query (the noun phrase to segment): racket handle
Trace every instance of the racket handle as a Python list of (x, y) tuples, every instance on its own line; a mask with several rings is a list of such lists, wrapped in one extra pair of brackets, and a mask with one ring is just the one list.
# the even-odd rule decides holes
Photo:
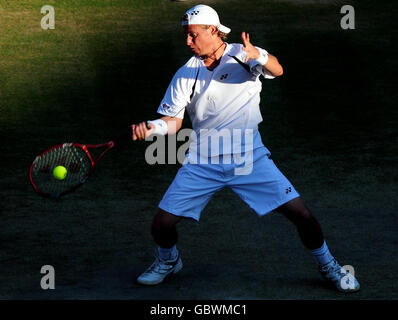
[(151, 129), (151, 127), (148, 121), (144, 122), (146, 123), (146, 126), (149, 131)]

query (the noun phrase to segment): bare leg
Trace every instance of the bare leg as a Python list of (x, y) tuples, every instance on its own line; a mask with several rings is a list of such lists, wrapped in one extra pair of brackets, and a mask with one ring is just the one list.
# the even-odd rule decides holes
[(182, 218), (174, 215), (163, 210), (159, 208), (159, 209), (153, 220), (152, 225), (152, 235), (154, 240), (160, 247), (165, 248), (170, 248), (174, 246), (177, 242), (178, 238), (178, 234), (176, 229), (176, 225)]
[(320, 226), (318, 222), (308, 209), (303, 202), (301, 198), (295, 198), (276, 209), (275, 211), (284, 215), (288, 219), (293, 222), (297, 229), (301, 240), (305, 247), (310, 250), (313, 250), (321, 247), (324, 241), (323, 233)]
[[(155, 285), (164, 281), (167, 276), (172, 275), (180, 271), (183, 266), (181, 258), (179, 258), (178, 251), (174, 246), (177, 242), (178, 236), (176, 229), (176, 225), (181, 219), (181, 217), (176, 216), (163, 210), (159, 209), (152, 222), (152, 235), (155, 241), (158, 245), (158, 253), (154, 263), (143, 273), (136, 279), (139, 284), (150, 285)], [(174, 256), (175, 253), (178, 256)]]

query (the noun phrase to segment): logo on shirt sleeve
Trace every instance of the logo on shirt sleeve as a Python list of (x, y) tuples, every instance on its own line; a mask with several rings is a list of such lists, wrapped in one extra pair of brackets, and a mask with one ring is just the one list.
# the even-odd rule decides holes
[(163, 103), (161, 106), (163, 110), (168, 111), (169, 111), (170, 108), (171, 110), (171, 106), (166, 103)]

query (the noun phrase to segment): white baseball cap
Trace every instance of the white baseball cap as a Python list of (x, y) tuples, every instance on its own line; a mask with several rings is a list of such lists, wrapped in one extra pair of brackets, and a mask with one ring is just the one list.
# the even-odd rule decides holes
[(227, 34), (230, 33), (231, 29), (221, 24), (217, 12), (212, 8), (206, 5), (196, 5), (187, 11), (183, 17), (182, 26), (191, 25), (213, 25), (217, 27), (219, 31)]

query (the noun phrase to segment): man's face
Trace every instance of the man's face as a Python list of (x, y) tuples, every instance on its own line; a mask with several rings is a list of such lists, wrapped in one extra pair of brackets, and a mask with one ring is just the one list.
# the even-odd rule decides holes
[(206, 55), (211, 54), (214, 46), (214, 42), (217, 37), (214, 35), (215, 27), (211, 26), (206, 30), (203, 25), (189, 25), (184, 27), (184, 33), (186, 36), (186, 43), (191, 49), (195, 55), (202, 56)]

